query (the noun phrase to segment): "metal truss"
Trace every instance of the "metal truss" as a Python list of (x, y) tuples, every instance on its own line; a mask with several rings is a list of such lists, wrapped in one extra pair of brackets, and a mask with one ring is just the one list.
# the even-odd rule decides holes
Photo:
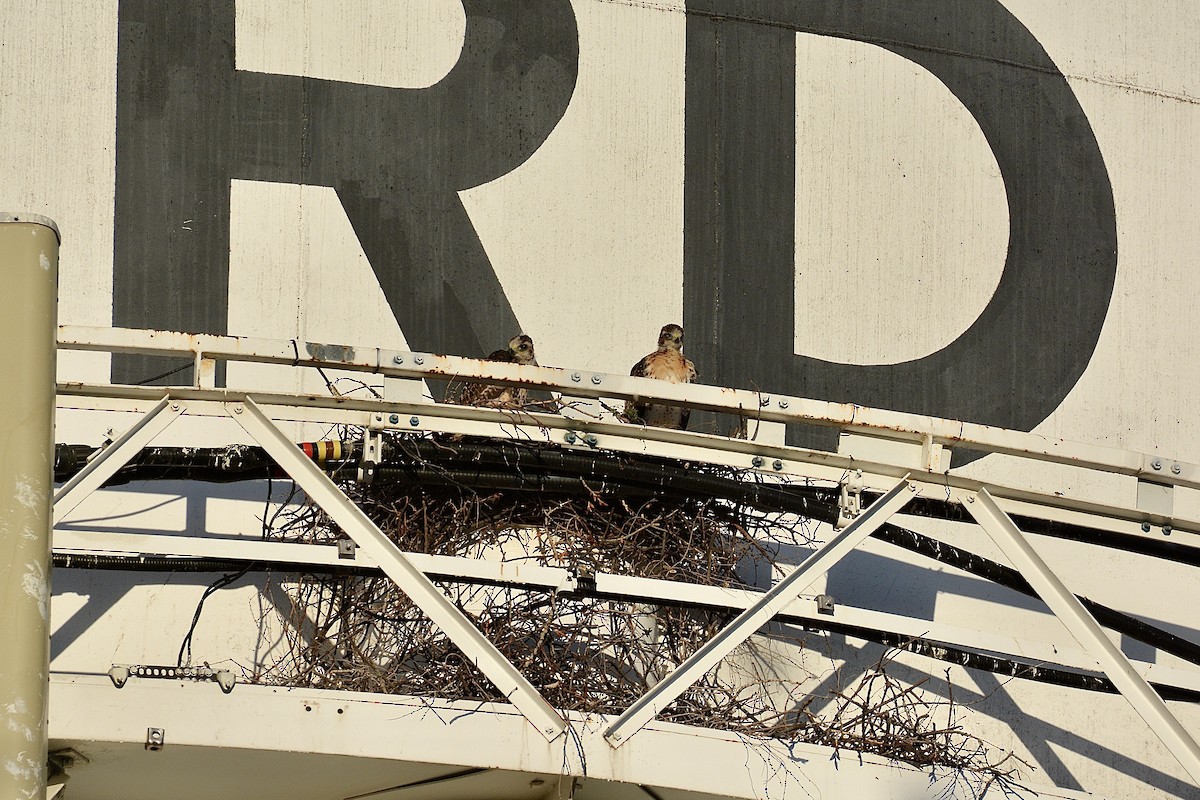
[(968, 502), (967, 510), (1029, 581), (1037, 593), (1068, 629), (1074, 638), (1096, 658), (1106, 675), (1166, 745), (1194, 779), (1200, 783), (1200, 747), (1122, 652), (1105, 634), (1102, 628), (1048, 566), (1022, 532), (996, 503), (986, 489), (982, 489), (973, 502)]
[(180, 416), (184, 413), (184, 407), (165, 396), (158, 404), (95, 456), (83, 469), (61, 487), (53, 499), (53, 522), (56, 523), (111, 477), (135, 455)]
[[(1174, 514), (1172, 492), (1200, 489), (1200, 465), (1106, 447), (1066, 442), (1034, 434), (842, 404), (709, 386), (669, 384), (644, 378), (503, 364), (424, 353), (166, 332), (60, 327), (59, 348), (187, 356), (202, 368), (190, 388), (59, 384), (59, 407), (139, 412), (139, 421), (110, 444), (54, 497), (56, 523), (182, 414), (233, 419), (356, 541), (366, 562), (381, 569), (448, 635), (544, 737), (552, 740), (565, 730), (566, 722), (506, 658), (431, 583), (426, 573), (495, 580), (492, 564), (403, 553), (279, 430), (278, 421), (342, 423), (372, 431), (395, 430), (506, 437), (554, 443), (563, 448), (640, 453), (748, 469), (776, 480), (842, 481), (849, 470), (862, 471), (862, 485), (883, 494), (766, 594), (720, 591), (720, 603), (709, 587), (686, 587), (627, 576), (604, 576), (606, 594), (634, 601), (661, 596), (743, 610), (731, 624), (619, 716), (603, 734), (612, 747), (620, 746), (734, 648), (775, 617), (814, 613), (801, 593), (920, 492), (961, 504), (1007, 555), (1085, 650), (1054, 649), (1056, 663), (1103, 671), (1199, 784), (1200, 748), (1134, 666), (1040, 558), (1009, 514), (1083, 525), (1129, 537), (1159, 540), (1166, 535), (1178, 547), (1200, 550), (1200, 521)], [(849, 444), (838, 453), (564, 415), (458, 406), (432, 402), (404, 402), (226, 390), (211, 387), (212, 365), (221, 360), (328, 368), (397, 378), (478, 381), (548, 390), (569, 398), (641, 399), (766, 421), (822, 425), (850, 432)], [(1003, 486), (951, 473), (945, 450), (957, 447), (1106, 473), (1128, 480), (1133, 505), (1074, 497), (1058, 492)], [(224, 554), (300, 565), (327, 563), (331, 556), (300, 544), (172, 539), (169, 543), (125, 535), (91, 536), (63, 531), (55, 534), (55, 552), (107, 551), (168, 552), (178, 555)], [(575, 578), (561, 569), (505, 566), (504, 580), (570, 591)], [(946, 629), (940, 637), (994, 652), (1029, 652), (1030, 645), (999, 635)], [(912, 621), (848, 608), (842, 612), (885, 629), (913, 630)], [(1176, 683), (1196, 685), (1190, 673)]]
[[(253, 540), (67, 529), (55, 532), (54, 551), (68, 564), (93, 556), (129, 560), (131, 564), (148, 557), (210, 559), (224, 563), (256, 564), (282, 570), (314, 570), (383, 572), (368, 554), (359, 551), (349, 563), (335, 546)], [(827, 626), (830, 622), (853, 629), (870, 630), (905, 639), (923, 639), (944, 645), (975, 651), (1020, 654), (1031, 663), (1044, 666), (1054, 664), (1083, 672), (1097, 670), (1096, 660), (1085, 650), (1016, 637), (1002, 632), (977, 630), (837, 603), (834, 609), (819, 610), (817, 596), (801, 592), (778, 612), (774, 620), (816, 627)], [(406, 559), (433, 580), (584, 595), (576, 572), (565, 568), (523, 563), (507, 563), (456, 556), (404, 552)], [(672, 605), (735, 612), (751, 608), (764, 595), (760, 592), (601, 572), (590, 576), (591, 593), (599, 597), (619, 597), (625, 602)], [(1141, 661), (1132, 661), (1138, 673), (1160, 685), (1185, 692), (1200, 693), (1200, 672), (1190, 672)]]
[(550, 740), (565, 732), (566, 723), (529, 682), (478, 629), (399, 549), (311, 460), (307, 458), (251, 400), (231, 406), (231, 415), (303, 489), (308, 497), (322, 508), (357, 545), (373, 557), (387, 576), (453, 641), (511, 702)]
[(774, 617), (814, 581), (834, 566), (910, 500), (917, 487), (904, 479), (868, 508), (862, 515), (823, 545), (733, 621), (639, 699), (610, 726), (605, 735), (615, 746), (619, 746), (641, 728), (733, 650)]

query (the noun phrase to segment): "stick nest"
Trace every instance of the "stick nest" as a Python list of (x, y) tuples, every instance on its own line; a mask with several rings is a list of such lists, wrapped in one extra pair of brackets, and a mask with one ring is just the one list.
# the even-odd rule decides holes
[[(359, 483), (352, 463), (333, 473), (334, 480), (402, 551), (467, 557), (566, 568), (584, 579), (601, 572), (752, 590), (776, 570), (780, 549), (814, 546), (812, 520), (762, 511), (711, 493), (670, 491), (636, 480), (610, 479), (649, 460), (607, 456), (609, 472), (601, 479), (536, 469), (546, 445), (503, 443), (495, 453), (475, 441), (396, 435), (387, 441), (390, 467), (369, 484)], [(891, 651), (853, 685), (825, 695), (822, 714), (813, 711), (811, 659), (805, 666), (803, 632), (771, 625), (770, 636), (753, 636), (658, 715), (668, 721), (876, 754), (924, 767), (945, 767), (953, 782), (950, 792), (979, 791), (994, 783), (1012, 792), (1018, 772), (1011, 753), (993, 760), (985, 743), (960, 729), (954, 703), (927, 698), (918, 686), (905, 686), (887, 673)], [(589, 714), (619, 714), (732, 620), (731, 612), (618, 601), (600, 597), (436, 579), (437, 586), (556, 708)], [(462, 653), (387, 577), (297, 574), (279, 581), (293, 611), (286, 627), (287, 653), (253, 679), (283, 685), (485, 701), (505, 699)], [(319, 507), (304, 501), (284, 503), (268, 527), (270, 539), (330, 545), (345, 535)], [(756, 479), (730, 468), (656, 461), (670, 471), (737, 482)]]

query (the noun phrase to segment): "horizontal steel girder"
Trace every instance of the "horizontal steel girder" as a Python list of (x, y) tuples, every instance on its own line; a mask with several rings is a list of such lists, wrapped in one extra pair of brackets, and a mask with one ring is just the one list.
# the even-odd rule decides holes
[[(54, 553), (69, 558), (94, 555), (137, 558), (146, 555), (176, 558), (211, 558), (248, 563), (292, 565), (298, 571), (305, 567), (378, 569), (378, 565), (365, 553), (357, 553), (352, 561), (339, 555), (337, 546), (248, 539), (188, 537), (126, 532), (116, 533), (86, 530), (55, 530)], [(1050, 642), (1019, 638), (1002, 632), (977, 630), (837, 603), (833, 614), (818, 612), (814, 596), (801, 594), (780, 612), (779, 619), (807, 622), (817, 627), (825, 621), (917, 639), (1090, 672), (1097, 670), (1097, 661), (1085, 650)], [(566, 568), (405, 551), (405, 558), (432, 579), (554, 592), (576, 592), (577, 584), (574, 574)], [(595, 593), (619, 602), (676, 604), (741, 613), (762, 597), (763, 592), (599, 572), (594, 575)], [(1200, 691), (1200, 671), (1187, 671), (1147, 662), (1130, 660), (1146, 679), (1181, 690)]]
[(370, 373), (396, 378), (479, 381), (557, 391), (571, 397), (631, 399), (635, 397), (773, 422), (804, 423), (859, 430), (950, 447), (960, 447), (1147, 478), (1159, 483), (1200, 488), (1200, 465), (1107, 446), (1075, 442), (969, 422), (791, 396), (697, 384), (671, 384), (664, 381), (588, 371), (498, 363), (447, 355), (388, 350), (374, 347), (105, 327), (59, 326), (59, 349), (203, 357), (219, 360), (315, 367)]

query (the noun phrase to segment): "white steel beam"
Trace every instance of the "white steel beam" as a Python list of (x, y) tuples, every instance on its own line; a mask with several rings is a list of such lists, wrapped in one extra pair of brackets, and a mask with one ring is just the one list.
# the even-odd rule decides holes
[[(499, 781), (470, 793), (402, 791), (382, 798), (532, 798), (529, 779), (562, 775), (584, 777), (593, 785), (575, 796), (652, 800), (636, 787), (653, 786), (669, 798), (733, 798), (782, 797), (788, 791), (812, 798), (925, 797), (931, 773), (869, 753), (835, 761), (831, 747), (766, 739), (748, 741), (724, 731), (658, 722), (639, 737), (637, 758), (615, 758), (597, 729), (597, 717), (574, 712), (570, 747), (531, 736), (523, 719), (508, 704), (358, 692), (239, 684), (228, 696), (210, 685), (188, 681), (132, 680), (117, 691), (107, 676), (55, 673), (51, 680), (50, 734), (54, 741), (92, 742), (91, 765), (77, 770), (69, 786), (81, 798), (92, 795), (158, 799), (171, 794), (136, 770), (159, 770), (143, 750), (148, 723), (164, 729), (173, 772), (217, 774), (225, 780), (206, 795), (194, 791), (187, 796), (275, 798), (305, 797), (342, 798), (368, 787), (394, 786), (400, 781), (363, 780), (381, 765), (413, 775), (410, 765), (423, 767), (413, 778), (469, 768), (498, 769), (525, 776), (520, 785)], [(137, 790), (124, 793), (92, 789), (101, 779), (121, 770), (122, 785)], [(318, 791), (304, 779), (334, 786), (338, 770), (346, 772), (341, 791)], [(261, 768), (246, 768), (254, 753), (262, 753)]]
[(969, 513), (990, 536), (1074, 637), (1098, 662), (1106, 675), (1149, 725), (1193, 779), (1200, 785), (1200, 746), (1148, 683), (1138, 674), (1128, 659), (1108, 637), (1102, 628), (1044, 561), (1023, 533), (1000, 507), (986, 489), (981, 489), (974, 502), (965, 504)]
[[(911, 466), (876, 463), (828, 452), (679, 430), (632, 425), (620, 422), (567, 419), (556, 415), (428, 403), (383, 402), (349, 397), (332, 398), (173, 387), (170, 396), (188, 404), (188, 415), (225, 417), (224, 404), (250, 396), (272, 419), (325, 424), (344, 424), (409, 432), (434, 432), (551, 442), (580, 451), (601, 449), (754, 469), (761, 474), (783, 480), (799, 477), (836, 482), (847, 468), (862, 469), (868, 489), (883, 490), (911, 470)], [(1173, 526), (1172, 542), (1179, 547), (1200, 547), (1200, 520), (1177, 513), (1171, 518), (1159, 518), (1135, 507), (1090, 501), (1067, 495), (989, 484), (994, 497), (1020, 514), (1108, 530), (1151, 541), (1162, 541), (1163, 534), (1141, 530), (1144, 523)], [(60, 385), (59, 408), (138, 411), (157, 401), (158, 388), (96, 385)], [(936, 483), (939, 492), (949, 490), (954, 501), (983, 487), (983, 481), (947, 473), (930, 476), (915, 472), (914, 482)], [(593, 435), (595, 442), (585, 443), (585, 434)], [(415, 415), (419, 425), (409, 423)], [(753, 466), (761, 458), (762, 467)]]
[[(132, 557), (143, 555), (171, 557), (226, 559), (244, 562), (258, 562), (295, 565), (297, 572), (309, 567), (381, 569), (380, 564), (366, 552), (356, 552), (354, 559), (341, 558), (335, 545), (308, 544), (245, 538), (225, 538), (80, 530), (56, 530), (53, 539), (55, 553), (67, 557), (79, 555), (102, 555)], [(569, 570), (530, 563), (504, 562), (465, 557), (405, 552), (404, 556), (422, 573), (448, 576), (469, 581), (543, 589), (549, 591), (568, 591), (575, 589), (575, 581)]]
[(57, 523), (126, 464), (151, 441), (181, 415), (185, 409), (182, 403), (175, 401), (168, 395), (164, 397), (145, 415), (109, 445), (98, 453), (73, 477), (62, 486), (53, 498), (53, 523)]
[[(311, 566), (380, 568), (366, 553), (358, 553), (353, 561), (340, 558), (336, 546), (241, 539), (75, 530), (54, 531), (54, 554), (69, 558), (81, 555), (199, 557), (294, 565), (297, 572)], [(1051, 665), (1094, 672), (1098, 663), (1086, 651), (1054, 643), (1022, 639), (1001, 632), (976, 630), (838, 603), (833, 614), (818, 612), (814, 596), (801, 594), (781, 610), (778, 616), (792, 622), (811, 622), (815, 627), (831, 619), (840, 624)], [(574, 592), (578, 582), (570, 569), (519, 562), (505, 562), (405, 551), (404, 555), (422, 573), (470, 583), (481, 583), (548, 592)], [(764, 594), (760, 591), (720, 587), (599, 572), (594, 576), (596, 593), (615, 601), (629, 603), (672, 603), (740, 612), (753, 606)], [(1183, 690), (1200, 691), (1200, 671), (1187, 671), (1131, 660), (1140, 674), (1159, 683)]]
[(457, 646), (535, 727), (546, 738), (552, 740), (565, 731), (566, 722), (528, 681), (478, 629), (404, 554), (306, 455), (248, 398), (244, 403), (230, 403), (229, 413), (295, 481), (311, 500), (324, 510), (380, 567)]
[(810, 555), (792, 572), (767, 592), (755, 603), (645, 694), (619, 717), (605, 732), (605, 736), (614, 747), (620, 746), (735, 648), (781, 611), (818, 577), (828, 571), (917, 494), (918, 487), (908, 481), (906, 477), (876, 501), (849, 525)]
[(630, 399), (636, 397), (774, 422), (813, 424), (871, 432), (951, 447), (961, 447), (1145, 478), (1161, 483), (1200, 489), (1200, 465), (1101, 445), (1065, 441), (1032, 433), (849, 404), (696, 384), (672, 384), (647, 378), (480, 361), (472, 358), (310, 342), (100, 327), (59, 326), (59, 347), (69, 349), (203, 356), (212, 359), (334, 368), (380, 374), (390, 377), (477, 380), (551, 390), (578, 397)]

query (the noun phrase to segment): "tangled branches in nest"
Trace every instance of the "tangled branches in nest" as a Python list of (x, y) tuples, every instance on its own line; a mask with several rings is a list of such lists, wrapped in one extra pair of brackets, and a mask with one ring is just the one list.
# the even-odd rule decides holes
[[(602, 469), (587, 459), (564, 459), (557, 450), (526, 444), (395, 437), (374, 484), (357, 484), (349, 471), (333, 475), (345, 491), (402, 551), (561, 566), (581, 575), (609, 572), (745, 589), (747, 565), (772, 563), (781, 535), (797, 546), (811, 543), (807, 522), (754, 511), (716, 496), (661, 492), (653, 483), (666, 468), (662, 463), (615, 459)], [(555, 706), (587, 712), (618, 713), (728, 622), (731, 614), (618, 602), (600, 598), (442, 580), (438, 585)], [(285, 670), (288, 682), (331, 688), (490, 700), (502, 698), (413, 603), (386, 578), (304, 575), (288, 588), (300, 617)], [(289, 542), (332, 543), (341, 534), (317, 506), (300, 504), (275, 523), (272, 536)], [(741, 479), (732, 469), (697, 471), (695, 477)], [(701, 707), (711, 707), (712, 700), (696, 699)]]
[[(774, 570), (779, 546), (812, 546), (812, 520), (759, 510), (738, 493), (754, 482), (733, 469), (608, 454), (579, 455), (541, 444), (394, 435), (370, 485), (356, 482), (349, 462), (332, 477), (402, 551), (565, 567), (584, 577), (604, 572), (733, 588), (752, 588), (754, 570)], [(435, 582), (554, 707), (595, 714), (618, 714), (728, 624), (732, 612), (618, 601), (603, 597), (481, 584), (445, 577)], [(447, 637), (389, 580), (384, 577), (297, 575), (285, 585), (295, 613), (288, 627), (289, 649), (262, 680), (289, 685), (487, 701), (504, 699)], [(921, 765), (939, 764), (1004, 782), (1012, 775), (989, 763), (983, 747), (968, 753), (971, 739), (955, 727), (923, 728), (931, 717), (919, 714), (915, 687), (902, 692), (880, 665), (829, 719), (817, 717), (798, 701), (801, 684), (811, 676), (799, 659), (770, 652), (754, 636), (659, 715), (681, 723), (867, 751)], [(332, 543), (342, 534), (316, 505), (289, 505), (269, 535), (284, 541)]]
[(947, 798), (971, 797), (982, 798), (993, 785), (1007, 796), (1018, 796), (1019, 766), (1030, 766), (1011, 752), (1005, 752), (995, 761), (988, 743), (964, 730), (957, 718), (959, 708), (953, 700), (952, 685), (948, 671), (946, 680), (951, 692), (945, 701), (933, 701), (921, 688), (926, 681), (907, 685), (888, 673), (888, 667), (900, 650), (890, 649), (847, 690), (834, 692), (832, 710), (819, 715), (802, 706), (796, 716), (796, 738), (842, 751), (868, 752), (919, 766), (942, 769), (941, 796)]

